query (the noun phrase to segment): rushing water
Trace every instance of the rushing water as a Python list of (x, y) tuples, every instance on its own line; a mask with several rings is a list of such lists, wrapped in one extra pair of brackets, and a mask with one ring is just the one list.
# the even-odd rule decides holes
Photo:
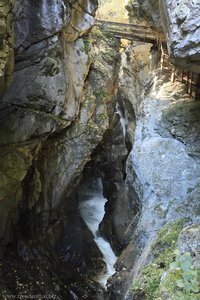
[(117, 113), (118, 113), (120, 117), (120, 121), (122, 128), (124, 137), (125, 137), (126, 131), (126, 121), (124, 116), (123, 115), (122, 110), (121, 112), (120, 108), (118, 104), (116, 108), (117, 109)]
[(98, 178), (92, 182), (92, 184), (88, 187), (84, 187), (79, 190), (79, 194), (80, 202), (79, 207), (80, 213), (83, 219), (93, 234), (95, 242), (102, 253), (103, 254), (103, 258), (106, 264), (107, 268), (107, 272), (99, 276), (97, 280), (101, 285), (105, 287), (108, 279), (111, 276), (115, 273), (114, 265), (117, 258), (114, 253), (109, 243), (102, 237), (98, 235), (98, 231), (99, 225), (103, 218), (105, 212), (104, 207), (107, 200), (103, 196), (103, 190), (102, 186), (101, 179)]

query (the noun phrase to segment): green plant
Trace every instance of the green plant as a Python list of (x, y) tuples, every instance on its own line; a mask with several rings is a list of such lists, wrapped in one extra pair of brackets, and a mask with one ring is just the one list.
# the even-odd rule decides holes
[(195, 207), (194, 211), (195, 215), (200, 216), (200, 206), (196, 206), (198, 207)]
[(189, 220), (187, 219), (180, 219), (175, 222), (165, 225), (161, 231), (158, 234), (156, 241), (152, 245), (151, 249), (151, 253), (153, 253), (153, 257), (152, 262), (147, 265), (142, 269), (141, 274), (138, 279), (133, 282), (131, 290), (133, 297), (138, 297), (143, 300), (161, 300), (159, 298), (157, 299), (156, 295), (159, 289), (161, 279), (164, 273), (170, 268), (170, 264), (175, 261), (176, 256), (174, 252), (177, 240), (180, 233), (183, 228), (184, 224)]
[(107, 94), (105, 90), (98, 90), (94, 92), (94, 94), (97, 98), (104, 99), (102, 98), (106, 97)]
[(188, 187), (190, 188), (187, 189), (187, 193), (191, 193), (195, 188)]
[(199, 290), (197, 284), (197, 271), (192, 264), (192, 258), (190, 254), (191, 253), (186, 253), (182, 255), (181, 255), (179, 250), (178, 250), (174, 253), (177, 255), (176, 258), (175, 262), (171, 263), (170, 265), (170, 269), (173, 273), (174, 272), (181, 270), (181, 279), (178, 280), (176, 284), (178, 287), (183, 289), (186, 293), (191, 292), (198, 292)]
[(198, 270), (193, 265), (193, 261), (190, 253), (181, 254), (179, 250), (177, 250), (173, 253), (176, 255), (175, 261), (170, 264), (170, 267), (160, 285), (159, 288), (155, 294), (157, 300), (161, 299), (180, 300), (196, 300), (200, 299), (200, 294), (198, 278)]
[(86, 36), (87, 35), (83, 36), (84, 49), (86, 53), (89, 53), (90, 49), (90, 47), (91, 41), (89, 36), (88, 35)]
[(167, 213), (168, 213), (168, 209), (162, 209), (161, 204), (158, 204), (154, 209), (157, 213), (160, 218), (162, 218), (166, 217)]
[(95, 27), (93, 27), (90, 33), (93, 38), (103, 38), (104, 34), (99, 28)]

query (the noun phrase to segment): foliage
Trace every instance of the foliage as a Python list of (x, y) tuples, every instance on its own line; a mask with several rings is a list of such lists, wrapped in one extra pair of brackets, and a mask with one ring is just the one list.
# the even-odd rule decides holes
[(83, 38), (84, 48), (86, 53), (89, 53), (90, 49), (90, 47), (91, 41), (89, 36), (88, 35), (84, 35)]
[(169, 209), (162, 209), (161, 204), (158, 204), (154, 209), (157, 213), (160, 218), (162, 218), (166, 217), (168, 210)]
[(151, 263), (144, 267), (139, 278), (133, 282), (131, 290), (132, 295), (134, 300), (135, 298), (136, 300), (139, 294), (141, 296), (138, 299), (153, 300), (153, 299), (160, 300), (156, 295), (158, 292), (160, 285), (161, 279), (170, 267), (170, 264), (174, 262), (176, 258), (175, 250), (175, 246), (180, 232), (185, 224), (188, 220), (186, 219), (180, 219), (173, 223), (165, 225), (163, 229), (159, 232), (156, 240), (153, 244), (150, 252), (154, 255)]
[(107, 94), (105, 90), (101, 89), (103, 90), (98, 90), (94, 92), (94, 94), (97, 98), (101, 99), (105, 98)]
[(182, 254), (177, 249), (175, 252), (176, 257), (174, 262), (170, 264), (170, 267), (162, 281), (158, 290), (156, 293), (156, 300), (168, 299), (173, 300), (196, 300), (200, 299), (200, 295), (198, 293), (200, 292), (199, 288), (198, 275), (198, 270), (193, 266), (192, 259), (190, 253), (186, 253)]
[(96, 38), (103, 38), (104, 34), (98, 27), (94, 26), (91, 31), (90, 33), (91, 37)]

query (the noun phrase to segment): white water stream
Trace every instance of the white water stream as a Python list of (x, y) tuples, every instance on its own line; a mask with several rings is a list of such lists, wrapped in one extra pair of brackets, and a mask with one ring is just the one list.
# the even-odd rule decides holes
[(80, 213), (83, 219), (93, 234), (95, 242), (102, 253), (103, 254), (103, 258), (106, 264), (107, 269), (106, 273), (101, 275), (96, 279), (101, 285), (105, 287), (108, 279), (111, 276), (115, 273), (114, 265), (117, 259), (109, 243), (102, 237), (98, 235), (98, 231), (99, 225), (103, 218), (105, 212), (104, 207), (107, 199), (103, 197), (103, 189), (100, 177), (92, 183), (91, 187), (84, 187), (79, 190), (79, 197), (81, 200), (79, 206)]
[(120, 109), (119, 104), (117, 104), (116, 109), (117, 109), (117, 113), (118, 113), (120, 117), (120, 121), (122, 128), (124, 137), (125, 137), (126, 131), (126, 121), (124, 116), (123, 115), (121, 110)]

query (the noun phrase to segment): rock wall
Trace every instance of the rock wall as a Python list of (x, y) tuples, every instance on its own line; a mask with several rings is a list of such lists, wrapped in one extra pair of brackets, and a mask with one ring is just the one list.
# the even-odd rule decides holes
[[(120, 78), (120, 105), (125, 119), (126, 129), (125, 140), (131, 151), (128, 157), (125, 171), (126, 175), (125, 186), (128, 193), (124, 194), (122, 188), (120, 191), (125, 210), (129, 209), (130, 215), (120, 219), (125, 227), (120, 236), (124, 248), (116, 264), (116, 274), (109, 280), (108, 299), (157, 299), (161, 298), (171, 299), (177, 292), (177, 280), (182, 280), (182, 274), (177, 275), (177, 279), (172, 279), (174, 274), (169, 264), (173, 263), (178, 265), (178, 261), (184, 261), (188, 255), (192, 269), (199, 266), (196, 260), (200, 240), (197, 233), (199, 226), (199, 160), (199, 126), (198, 122), (199, 104), (185, 95), (185, 86), (179, 82), (173, 83), (159, 69), (148, 74), (148, 67), (151, 63), (147, 54), (150, 49), (145, 50), (144, 44), (140, 50), (136, 43), (122, 54)], [(173, 62), (180, 67), (189, 69), (198, 72), (198, 67), (192, 61), (194, 56), (198, 61), (198, 42), (193, 45), (190, 41), (198, 31), (198, 25), (194, 17), (192, 18), (189, 12), (199, 9), (197, 3), (184, 3), (185, 14), (182, 22), (178, 21), (177, 9), (183, 9), (180, 3), (161, 1), (152, 7), (152, 2), (136, 1), (128, 3), (129, 15), (132, 21), (145, 23), (150, 26), (158, 27), (158, 36), (162, 22), (171, 56), (173, 57)], [(197, 275), (194, 275), (195, 288), (191, 292), (191, 297), (198, 299), (196, 295), (197, 288)], [(185, 21), (188, 25), (188, 32), (184, 31), (181, 25)], [(183, 287), (180, 291), (180, 297), (186, 293)], [(123, 208), (121, 207), (120, 216), (123, 216)], [(182, 48), (183, 43), (189, 47)], [(130, 209), (132, 203), (135, 210)], [(119, 216), (115, 207), (115, 215)], [(190, 251), (190, 255), (184, 253)], [(175, 11), (177, 18), (175, 22)], [(127, 194), (129, 200), (127, 205)]]
[(6, 1), (1, 1), (0, 6), (0, 60), (0, 97), (1, 97), (10, 84), (12, 77), (14, 61), (13, 44), (13, 39), (12, 18), (12, 9), (14, 1), (12, 0), (9, 1), (5, 0)]
[[(199, 124), (198, 119), (200, 106), (198, 102), (188, 98), (185, 92), (185, 87), (180, 83), (173, 83), (158, 69), (147, 76), (144, 82), (145, 67), (144, 58), (140, 60), (140, 65), (144, 64), (137, 78), (137, 84), (132, 84), (130, 89), (129, 82), (133, 82), (133, 70), (138, 70), (138, 60), (134, 63), (133, 57), (131, 61), (133, 65), (127, 64), (125, 59), (124, 71), (121, 79), (124, 104), (128, 124), (128, 117), (131, 111), (127, 103), (127, 94), (135, 114), (136, 126), (133, 136), (133, 147), (128, 158), (126, 170), (126, 186), (137, 194), (131, 197), (133, 204), (135, 200), (139, 207), (139, 211), (132, 215), (132, 222), (128, 223), (124, 236), (128, 240), (128, 245), (122, 252), (116, 264), (117, 272), (110, 281), (109, 294), (108, 299), (157, 299), (156, 297), (165, 295), (166, 291), (160, 284), (162, 275), (169, 270), (169, 264), (175, 260), (174, 252), (178, 247), (184, 256), (184, 244), (189, 245), (191, 238), (189, 233), (180, 247), (179, 241), (183, 233), (189, 231), (194, 238), (194, 245), (199, 245), (199, 237), (193, 233), (193, 229), (199, 224), (199, 183), (200, 179), (199, 158), (199, 144), (197, 136), (199, 136)], [(189, 253), (195, 258), (197, 254), (197, 246)], [(171, 293), (175, 288), (175, 284), (168, 289)], [(142, 93), (137, 93), (137, 89), (143, 89)], [(134, 46), (132, 57), (136, 50)]]
[[(62, 34), (67, 28), (72, 12), (70, 8), (61, 1), (56, 3), (53, 1), (49, 2), (41, 1), (39, 5), (25, 1), (16, 1), (15, 5), (13, 9), (14, 15), (15, 47), (15, 69), (12, 84), (5, 96), (1, 100), (0, 126), (1, 146), (1, 203), (4, 207), (3, 211), (0, 237), (2, 238), (5, 232), (9, 227), (8, 221), (8, 216), (12, 210), (16, 210), (22, 196), (22, 183), (27, 173), (37, 156), (42, 143), (54, 132), (60, 132), (69, 125), (77, 118), (82, 97), (84, 81), (89, 69), (91, 63), (88, 56), (84, 50), (84, 45), (83, 41), (78, 41), (74, 44), (68, 45), (66, 40)], [(72, 60), (76, 60), (80, 65), (79, 73), (72, 74), (73, 63)], [(93, 4), (91, 14), (96, 9)], [(81, 23), (83, 18), (81, 14), (80, 21)]]
[(113, 48), (118, 49), (118, 42), (105, 37), (97, 31), (90, 36), (86, 35), (94, 22), (94, 16), (97, 5), (96, 1), (42, 1), (38, 4), (24, 0), (16, 1), (13, 9), (15, 40), (15, 66), (12, 84), (0, 101), (0, 126), (1, 148), (0, 163), (1, 167), (0, 180), (0, 240), (2, 264), (1, 276), (1, 296), (12, 295), (34, 295), (51, 293), (61, 299), (70, 299), (74, 297), (101, 297), (102, 287), (90, 280), (104, 265), (101, 259), (101, 255), (93, 242), (93, 238), (79, 216), (75, 190), (81, 178), (81, 173), (93, 150), (102, 139), (104, 134), (109, 127), (109, 118), (114, 117), (115, 99), (115, 74), (117, 63), (117, 56)]
[(200, 34), (200, 26), (199, 21), (200, 5), (199, 1), (194, 0), (192, 1), (183, 0), (181, 1), (166, 1), (160, 0), (160, 5), (163, 24), (163, 27), (168, 45), (169, 52), (171, 55), (174, 64), (182, 68), (186, 68), (198, 73), (200, 72), (199, 62), (200, 58), (200, 42), (199, 38)]
[[(0, 75), (0, 253), (1, 258), (0, 283), (1, 296), (5, 298), (9, 295), (45, 295), (49, 293), (61, 299), (104, 299), (146, 299), (165, 295), (165, 282), (160, 285), (163, 274), (170, 274), (169, 264), (175, 260), (174, 251), (178, 247), (183, 254), (186, 250), (197, 256), (199, 212), (198, 200), (200, 176), (199, 161), (199, 104), (185, 96), (184, 87), (179, 83), (172, 83), (158, 70), (149, 72), (149, 46), (134, 45), (126, 49), (121, 58), (121, 68), (119, 68), (119, 42), (96, 29), (87, 35), (93, 23), (97, 4), (95, 0), (49, 1), (32, 2), (25, 0), (1, 2)], [(171, 54), (177, 64), (198, 71), (192, 60), (198, 60), (198, 38), (192, 39), (198, 32), (198, 24), (191, 21), (191, 14), (198, 9), (198, 3), (183, 2), (183, 6), (166, 1), (138, 1), (128, 3), (131, 14), (160, 30), (161, 20), (166, 28), (172, 28), (165, 31)], [(109, 281), (108, 294), (103, 296), (102, 288), (91, 279), (104, 267), (101, 255), (93, 242), (93, 238), (79, 216), (76, 190), (86, 165), (103, 178), (104, 195), (108, 198), (105, 217), (100, 229), (105, 236), (121, 254), (116, 265), (117, 272)], [(15, 52), (14, 73), (12, 77), (13, 59), (13, 48)], [(11, 13), (13, 11), (14, 45)], [(176, 42), (172, 33), (176, 30)], [(174, 11), (169, 14), (170, 4)], [(147, 285), (152, 282), (154, 290)], [(194, 243), (191, 249), (192, 238)]]
[(159, 12), (159, 4), (158, 0), (149, 0), (151, 1), (145, 0), (146, 1), (139, 0), (129, 1), (126, 7), (127, 11), (128, 9), (129, 17), (135, 22), (139, 22), (140, 24), (144, 22), (146, 22), (148, 25), (153, 26), (160, 30), (161, 24), (161, 20)]
[(165, 35), (165, 39), (168, 47), (168, 51), (171, 57), (173, 64), (179, 68), (188, 69), (194, 72), (200, 73), (199, 64), (200, 48), (199, 37), (200, 33), (199, 16), (200, 5), (198, 0), (189, 1), (187, 0), (175, 1), (171, 0), (167, 1), (164, 0), (148, 1), (133, 0), (135, 1), (129, 1), (127, 8), (132, 22), (145, 22), (148, 26), (152, 26), (157, 32), (158, 36), (163, 29)]

